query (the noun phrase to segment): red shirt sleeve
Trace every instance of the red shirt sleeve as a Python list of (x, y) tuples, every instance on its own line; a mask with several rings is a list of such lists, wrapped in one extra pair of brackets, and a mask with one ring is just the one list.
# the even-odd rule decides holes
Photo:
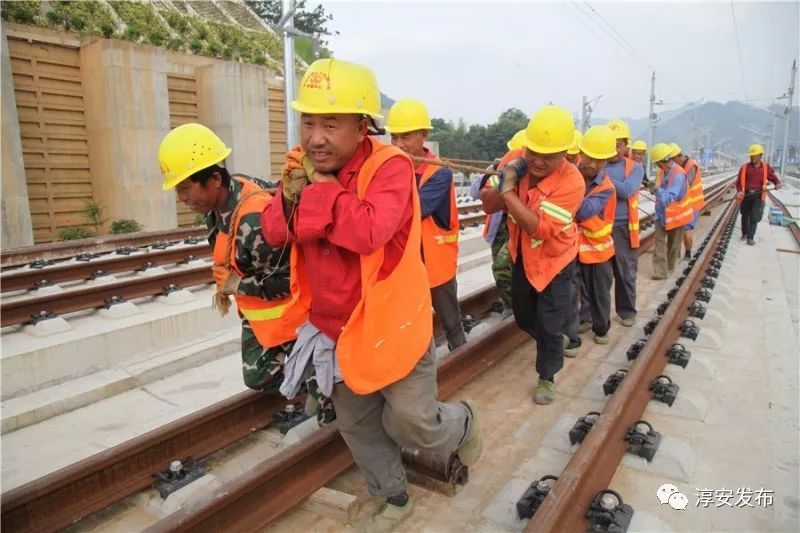
[(261, 215), (261, 230), (265, 240), (271, 247), (276, 248), (281, 247), (290, 242), (296, 240), (295, 235), (291, 232), (284, 213), (282, 189), (282, 184), (280, 184), (277, 192), (272, 199), (266, 206)]
[(363, 199), (359, 199), (357, 193), (344, 187), (339, 183), (318, 183), (307, 186), (303, 191), (294, 225), (297, 241), (304, 242), (325, 238), (332, 244), (362, 255), (371, 254), (388, 243), (410, 216), (408, 207), (414, 183), (413, 167), (403, 158), (395, 157), (390, 159), (378, 169), (369, 186)]
[(780, 181), (775, 172), (773, 167), (770, 164), (766, 167), (768, 168), (768, 172), (767, 177), (768, 181), (773, 183), (774, 185), (779, 186), (781, 182)]
[[(560, 187), (547, 198), (547, 201), (570, 213), (574, 217), (582, 202), (584, 197), (585, 187), (579, 182), (575, 182), (574, 186), (564, 186)], [(538, 211), (539, 217), (539, 222), (534, 232), (531, 236), (537, 239), (544, 240), (550, 239), (558, 233), (562, 231), (567, 223), (551, 216), (540, 207)]]

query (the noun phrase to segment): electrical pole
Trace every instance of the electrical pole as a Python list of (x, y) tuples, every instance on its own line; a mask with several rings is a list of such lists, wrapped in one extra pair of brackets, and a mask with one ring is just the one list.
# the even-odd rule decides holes
[[(295, 97), (294, 37), (291, 31), (284, 31), (284, 46), (283, 50), (284, 60), (284, 89), (287, 150), (290, 150), (298, 144), (298, 137), (294, 113), (291, 104)], [(282, 26), (290, 30), (294, 28), (294, 18), (295, 4), (294, 0), (283, 0), (282, 5), (283, 9)]]
[(646, 171), (649, 176), (651, 173), (651, 164), (650, 149), (652, 149), (656, 115), (654, 111), (656, 98), (655, 93), (655, 71), (653, 71), (651, 78), (651, 90), (649, 104), (649, 113), (648, 117), (649, 121), (648, 138), (648, 148), (646, 162)]
[(581, 120), (581, 131), (585, 133), (587, 126), (588, 121), (587, 116), (587, 109), (588, 105), (586, 96), (582, 97)]
[(790, 129), (791, 118), (792, 114), (793, 98), (795, 86), (795, 80), (797, 73), (797, 60), (794, 60), (792, 65), (789, 89), (787, 93), (787, 101), (784, 114), (785, 116), (785, 121), (783, 145), (783, 150), (781, 160), (780, 175), (784, 176), (786, 166), (786, 162), (788, 158), (788, 137)]
[(581, 131), (584, 133), (589, 129), (590, 125), (591, 117), (594, 107), (597, 103), (602, 97), (601, 95), (589, 101), (586, 96), (582, 96), (581, 124)]

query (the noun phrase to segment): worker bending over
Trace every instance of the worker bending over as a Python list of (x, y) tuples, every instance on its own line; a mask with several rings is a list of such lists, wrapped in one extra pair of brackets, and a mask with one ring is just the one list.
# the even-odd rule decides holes
[(560, 106), (546, 106), (533, 115), (527, 127), (522, 149), (508, 154), (509, 162), (501, 167), (502, 177), (498, 186), (485, 189), (482, 193), (483, 208), (488, 214), (508, 209), (509, 249), (512, 261), (512, 304), (517, 325), (536, 339), (536, 368), (539, 378), (533, 400), (540, 405), (552, 403), (555, 392), (555, 375), (563, 366), (563, 336), (569, 307), (575, 301), (572, 283), (578, 246), (577, 229), (573, 219), (583, 197), (584, 185), (580, 174), (575, 166), (566, 161), (565, 156), (574, 139), (574, 124), (571, 114)]
[(229, 296), (234, 296), (242, 323), (241, 345), (243, 381), (251, 389), (277, 393), (283, 378), (283, 361), (292, 348), (298, 326), (304, 322), (306, 314), (298, 310), (288, 312), (286, 307), (290, 298), (289, 249), (285, 247), (272, 248), (265, 241), (261, 232), (260, 214), (271, 198), (261, 180), (237, 174), (231, 175), (223, 162), (232, 152), (215, 133), (203, 125), (192, 123), (179, 126), (168, 133), (161, 142), (158, 154), (160, 168), (164, 177), (163, 190), (175, 189), (178, 199), (194, 211), (203, 215), (210, 231), (209, 240), (213, 250), (213, 275), (216, 285), (215, 304), (224, 315), (230, 306)]
[(615, 308), (623, 326), (630, 327), (634, 325), (637, 312), (636, 303), (636, 282), (638, 266), (638, 257), (637, 250), (640, 244), (639, 231), (639, 191), (644, 175), (644, 169), (640, 164), (626, 157), (631, 136), (628, 124), (619, 118), (608, 122), (607, 126), (615, 132), (617, 155), (606, 164), (604, 170), (614, 185), (617, 197), (617, 202), (614, 225), (612, 234), (615, 247), (615, 254), (612, 260), (614, 276)]
[[(422, 218), (422, 257), (428, 274), (433, 308), (446, 336), (448, 346), (451, 351), (467, 342), (462, 322), (457, 291), (457, 281), (459, 224), (453, 175), (451, 169), (430, 163), (417, 163), (415, 172)], [(432, 127), (428, 111), (422, 102), (411, 99), (405, 99), (396, 102), (389, 111), (385, 128), (391, 135), (392, 144), (412, 156), (433, 160), (438, 158), (423, 145)]]
[(607, 161), (616, 156), (616, 140), (614, 132), (605, 125), (591, 127), (583, 137), (580, 145), (581, 155), (578, 168), (585, 182), (585, 196), (575, 216), (580, 231), (578, 256), (581, 282), (580, 330), (585, 331), (592, 329), (596, 344), (608, 344), (609, 340), (611, 297), (611, 287), (613, 279), (613, 269), (610, 263), (615, 251), (612, 233), (617, 201), (613, 184), (603, 169)]
[(672, 161), (681, 166), (686, 173), (687, 177), (688, 195), (688, 200), (694, 212), (692, 221), (684, 227), (683, 241), (686, 261), (690, 259), (693, 246), (693, 232), (696, 227), (699, 215), (705, 204), (704, 197), (702, 179), (702, 172), (697, 162), (682, 153), (681, 147), (674, 143), (670, 143)]
[(482, 451), (482, 436), (472, 402), (444, 403), (437, 401), (436, 364), (429, 281), (421, 256), (422, 218), (413, 163), (398, 147), (381, 143), (369, 135), (380, 115), (380, 92), (371, 69), (332, 58), (316, 60), (305, 72), (292, 108), (300, 112), (300, 145), (287, 153), (279, 194), (267, 205), (261, 219), (265, 238), (274, 247), (294, 243), (292, 261), (292, 304), (309, 310), (309, 319), (298, 331), (298, 340), (286, 364), (286, 377), (280, 391), (291, 398), (304, 376), (315, 371), (322, 393), (331, 392), (339, 429), (367, 483), (370, 493), (386, 499), (366, 526), (367, 531), (390, 530), (413, 513), (401, 457), (401, 446), (448, 454), (456, 452), (464, 465), (474, 465)]

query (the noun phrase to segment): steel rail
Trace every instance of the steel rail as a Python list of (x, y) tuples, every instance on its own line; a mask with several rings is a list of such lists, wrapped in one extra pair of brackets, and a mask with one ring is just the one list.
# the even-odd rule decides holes
[[(773, 192), (769, 191), (768, 194), (771, 200), (777, 207), (781, 209), (782, 213), (788, 218), (793, 219), (792, 214), (789, 210), (784, 204)], [(793, 221), (793, 222), (789, 224), (788, 228), (791, 232), (794, 238), (796, 243), (800, 245), (800, 228), (797, 221)]]
[(64, 260), (83, 253), (95, 253), (110, 252), (122, 247), (140, 247), (159, 242), (179, 241), (188, 238), (205, 238), (208, 234), (208, 229), (202, 226), (197, 227), (141, 232), (117, 235), (112, 235), (75, 240), (55, 242), (2, 250), (0, 254), (0, 267), (5, 268), (17, 266), (22, 266), (36, 260)]
[[(335, 427), (328, 427), (258, 464), (254, 465), (245, 473), (189, 506), (170, 515), (146, 530), (150, 532), (181, 531), (251, 531), (261, 528), (288, 511), (318, 489), (328, 483), (353, 464), (352, 456)], [(470, 381), (498, 363), (515, 348), (530, 338), (517, 328), (513, 318), (508, 318), (486, 335), (456, 349), (440, 364), (437, 377), (440, 399), (446, 399)]]
[(99, 271), (108, 274), (135, 270), (150, 265), (155, 266), (159, 265), (181, 263), (193, 258), (199, 258), (210, 257), (211, 251), (210, 246), (206, 243), (176, 248), (150, 251), (145, 253), (136, 253), (129, 255), (119, 255), (111, 254), (107, 257), (103, 257), (88, 261), (70, 262), (62, 262), (48, 268), (38, 269), (14, 269), (0, 276), (0, 284), (3, 293), (13, 291), (34, 289), (39, 284), (43, 282), (58, 283), (91, 279)]
[[(99, 511), (131, 494), (147, 488), (152, 482), (151, 474), (168, 466), (171, 461), (189, 456), (201, 459), (272, 423), (272, 415), (286, 406), (286, 400), (279, 396), (246, 391), (125, 442), (2, 494), (2, 529), (10, 531), (57, 531), (92, 513)], [(463, 313), (478, 314), (489, 307), (500, 296), (496, 287), (489, 287), (459, 301)], [(472, 357), (462, 357), (463, 364), (486, 368), (488, 363), (477, 350)], [(448, 358), (442, 365), (454, 365)]]
[(680, 325), (688, 316), (689, 305), (694, 301), (695, 292), (700, 288), (703, 275), (710, 263), (729, 222), (736, 212), (732, 203), (725, 208), (718, 224), (711, 234), (711, 239), (703, 250), (663, 316), (616, 391), (606, 404), (597, 420), (526, 527), (525, 531), (541, 533), (587, 530), (586, 513), (595, 494), (607, 488), (628, 447), (625, 436), (630, 427), (640, 420), (652, 396), (649, 389), (652, 381), (662, 373), (667, 363), (666, 353), (679, 336)]
[(211, 269), (207, 266), (197, 266), (157, 275), (143, 275), (112, 283), (81, 287), (77, 290), (70, 290), (49, 295), (31, 298), (23, 298), (6, 302), (0, 300), (0, 326), (5, 327), (29, 322), (43, 313), (59, 315), (102, 307), (110, 304), (113, 297), (127, 300), (162, 294), (170, 288), (194, 286), (212, 282)]

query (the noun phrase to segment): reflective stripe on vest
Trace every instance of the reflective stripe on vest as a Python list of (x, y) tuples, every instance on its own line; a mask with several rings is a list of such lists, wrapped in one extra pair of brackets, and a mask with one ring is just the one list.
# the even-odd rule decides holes
[[(765, 200), (766, 196), (768, 177), (768, 167), (766, 163), (762, 161), (761, 165), (762, 165), (763, 176), (762, 179), (762, 191), (760, 197), (761, 201)], [(745, 164), (740, 167), (739, 178), (740, 189), (743, 194), (747, 188), (745, 188), (746, 182), (746, 170), (747, 164)], [(737, 203), (741, 203), (741, 200), (737, 199)]]
[(281, 317), (286, 308), (286, 304), (282, 304), (271, 308), (253, 309), (246, 309), (240, 308), (242, 315), (250, 321), (273, 320)]
[[(688, 195), (688, 185), (683, 197), (665, 207), (665, 229), (668, 231), (684, 226), (692, 222), (694, 217), (694, 210), (689, 202)], [(671, 186), (674, 179), (681, 167), (677, 164), (673, 164), (666, 178), (667, 188)]]
[[(457, 274), (459, 227), (459, 222), (454, 183), (451, 181), (449, 191), (450, 218), (449, 223), (450, 229), (444, 229), (439, 226), (432, 215), (425, 217), (421, 223), (421, 236), (422, 256), (428, 275), (429, 287), (437, 287), (452, 280)], [(427, 164), (421, 174), (418, 186), (420, 190), (427, 182), (441, 167)]]

